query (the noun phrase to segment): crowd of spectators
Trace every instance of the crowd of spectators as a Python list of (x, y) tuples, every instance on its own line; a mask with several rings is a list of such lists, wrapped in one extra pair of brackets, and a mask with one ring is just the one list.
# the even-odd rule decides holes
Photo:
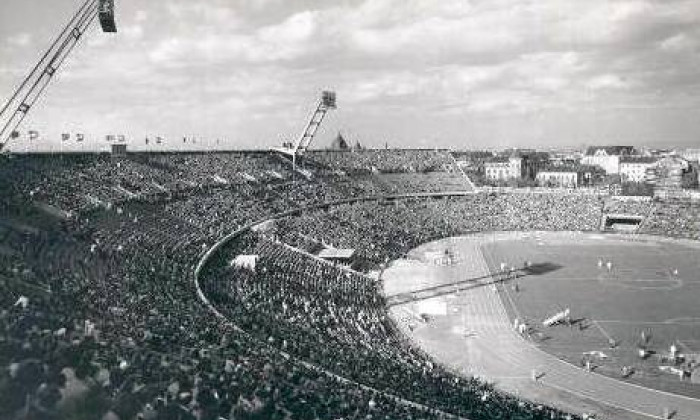
[[(514, 418), (563, 419), (566, 415), (556, 410), (528, 403), (512, 396), (495, 391), (493, 387), (478, 380), (460, 378), (432, 362), (424, 355), (407, 344), (391, 322), (375, 280), (340, 268), (324, 261), (308, 257), (280, 242), (274, 232), (245, 232), (220, 249), (202, 276), (202, 284), (206, 294), (220, 311), (258, 339), (284, 352), (312, 363), (333, 373), (397, 397), (471, 419)], [(233, 262), (238, 255), (254, 255), (258, 257), (255, 267), (236, 266)]]
[(279, 184), (294, 178), (291, 168), (267, 153), (251, 154), (231, 152), (227, 153), (141, 154), (129, 154), (125, 156), (115, 156), (106, 154), (26, 155), (10, 155), (0, 157), (0, 175), (7, 181), (1, 191), (5, 194), (50, 204), (66, 212), (76, 213), (88, 209), (108, 206), (136, 200), (153, 200), (165, 195), (189, 194), (193, 191), (248, 183), (263, 184)]
[[(412, 192), (440, 192), (460, 189), (445, 170), (422, 175), (425, 168), (437, 168), (428, 152), (397, 154), (380, 151), (366, 162), (387, 160), (378, 172), (407, 172), (389, 175), (362, 170), (345, 174), (314, 168), (312, 178), (302, 176), (280, 159), (265, 153), (192, 154), (24, 156), (0, 157), (0, 275), (0, 418), (25, 419), (92, 418), (141, 419), (314, 419), (443, 418), (441, 410), (475, 420), (497, 418), (561, 418), (564, 414), (505, 395), (478, 381), (455, 377), (409, 346), (394, 329), (376, 285), (365, 277), (327, 264), (289, 248), (303, 236), (337, 246), (357, 248), (367, 270), (402, 254), (416, 245), (435, 238), (484, 230), (596, 230), (604, 204), (596, 196), (517, 194), (478, 194), (440, 199), (387, 199), (341, 204), (280, 219), (275, 233), (246, 233), (223, 248), (203, 274), (206, 292), (233, 324), (222, 322), (199, 302), (192, 278), (195, 265), (214, 242), (241, 226), (287, 211), (334, 200)], [(698, 208), (681, 204), (657, 205), (646, 228), (654, 233), (698, 238)], [(261, 257), (255, 273), (229, 267), (230, 258), (241, 253), (258, 253)], [(71, 215), (61, 219), (40, 204), (48, 204)]]
[[(5, 368), (0, 375), (0, 418), (156, 418), (365, 418), (369, 415), (396, 418), (430, 418), (438, 416), (433, 409), (399, 402), (396, 398), (301, 364), (219, 321), (197, 299), (191, 277), (196, 262), (213, 242), (246, 223), (309, 204), (392, 191), (389, 184), (371, 176), (357, 180), (329, 172), (319, 174), (312, 180), (298, 176), (287, 163), (267, 154), (229, 154), (126, 155), (2, 156), (0, 171), (7, 182), (1, 184), (0, 221), (0, 284), (3, 310), (0, 314), (0, 362)], [(57, 212), (46, 212), (46, 203), (70, 216), (56, 218)]]
[(697, 240), (700, 240), (700, 206), (697, 202), (683, 201), (669, 201), (667, 202), (656, 202), (652, 204), (653, 208), (646, 220), (642, 224), (640, 228), (641, 233)]
[(554, 231), (590, 231), (599, 229), (602, 205), (601, 198), (591, 195), (540, 194), (481, 194), (426, 200), (398, 200), (350, 203), (304, 213), (298, 216), (281, 220), (278, 231), (282, 238), (290, 244), (301, 246), (301, 238), (311, 238), (330, 247), (356, 249), (358, 268), (362, 270), (376, 269), (383, 261), (398, 258), (417, 245), (434, 239), (474, 232), (491, 231), (547, 230)]
[[(290, 162), (276, 155), (265, 153), (222, 152), (218, 153), (136, 153), (119, 156), (104, 154), (28, 155), (14, 155), (0, 156), (0, 175), (6, 182), (0, 186), (0, 193), (7, 197), (46, 203), (67, 214), (73, 214), (92, 209), (108, 207), (132, 201), (157, 201), (172, 195), (191, 194), (195, 191), (218, 189), (256, 189), (264, 194), (281, 196), (289, 203), (317, 202), (364, 196), (410, 192), (441, 192), (467, 189), (462, 174), (444, 171), (445, 160), (450, 156), (441, 151), (395, 151), (396, 156), (388, 161), (389, 172), (404, 172), (417, 163), (425, 164), (417, 175), (371, 173), (370, 170), (351, 176), (335, 169), (324, 168), (309, 160), (309, 168), (295, 172)], [(379, 159), (393, 154), (384, 151), (362, 152)], [(310, 179), (301, 173), (312, 174)]]
[[(37, 228), (22, 214), (3, 213), (3, 255), (0, 357), (0, 418), (45, 419), (59, 418), (230, 419), (341, 418), (356, 419), (377, 416), (396, 418), (417, 418), (436, 417), (429, 410), (398, 402), (395, 398), (375, 392), (296, 362), (284, 354), (219, 321), (198, 301), (191, 277), (194, 265), (213, 239), (218, 238), (240, 223), (271, 215), (273, 210), (261, 204), (239, 203), (236, 207), (240, 219), (227, 219), (230, 215), (218, 212), (231, 203), (196, 205), (205, 198), (196, 195), (173, 203), (131, 203), (101, 212), (92, 212), (69, 223)], [(191, 215), (193, 207), (210, 214)], [(81, 402), (71, 405), (70, 394)]]
[(620, 214), (638, 216), (642, 216), (644, 217), (648, 215), (653, 205), (651, 199), (633, 197), (636, 199), (631, 199), (623, 197), (610, 196), (604, 202), (603, 212), (606, 214)]
[(364, 149), (349, 151), (312, 151), (307, 154), (308, 159), (330, 168), (348, 173), (367, 173), (371, 172), (396, 173), (438, 172), (451, 170), (455, 163), (448, 150), (428, 149)]

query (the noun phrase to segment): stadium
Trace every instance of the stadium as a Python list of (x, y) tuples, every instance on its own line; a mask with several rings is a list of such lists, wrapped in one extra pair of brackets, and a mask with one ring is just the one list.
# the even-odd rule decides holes
[[(638, 207), (606, 197), (573, 193), (500, 193), (471, 191), (462, 173), (453, 171), (448, 151), (373, 151), (334, 153), (333, 170), (324, 169), (326, 154), (309, 153), (304, 177), (272, 152), (47, 156), (4, 156), (3, 214), (3, 322), (5, 363), (18, 369), (3, 380), (4, 417), (25, 405), (21, 393), (35, 396), (39, 407), (57, 398), (61, 386), (88, 392), (90, 406), (128, 419), (151, 409), (169, 418), (235, 416), (243, 418), (283, 418), (287, 415), (410, 418), (570, 418), (565, 412), (610, 414), (611, 418), (662, 417), (664, 409), (676, 411), (675, 418), (692, 418), (696, 402), (690, 380), (653, 382), (660, 392), (648, 388), (653, 360), (629, 360), (638, 328), (652, 322), (648, 350), (661, 355), (674, 339), (688, 346), (696, 344), (693, 269), (697, 268), (697, 231), (680, 228), (697, 224), (698, 214), (685, 210), (681, 219), (674, 204), (648, 203), (638, 234), (601, 233), (607, 211), (638, 213)], [(567, 304), (579, 324), (594, 324), (579, 334), (572, 327), (536, 328), (543, 318)], [(488, 331), (489, 310), (469, 307), (476, 302), (504, 302), (500, 331)], [(612, 361), (597, 359), (598, 368), (590, 373), (575, 360), (583, 351), (606, 352)], [(515, 335), (507, 311), (518, 311), (520, 319), (531, 324), (533, 339)], [(646, 299), (664, 299), (658, 311), (635, 313), (641, 290), (653, 289)], [(354, 249), (353, 265), (318, 256), (329, 250)], [(670, 259), (660, 255), (655, 243), (672, 239), (681, 250)], [(595, 300), (597, 289), (614, 282), (615, 304)], [(518, 350), (519, 359), (499, 359), (508, 342), (531, 351)], [(502, 279), (501, 259), (523, 272), (511, 280)], [(625, 380), (615, 373), (619, 363), (634, 365), (638, 371)], [(615, 276), (597, 267), (598, 257), (614, 261)], [(462, 313), (439, 310), (441, 298), (450, 300), (445, 308), (462, 305)], [(468, 249), (480, 239), (480, 262)], [(601, 321), (626, 318), (636, 327)], [(379, 172), (352, 170), (359, 165), (379, 168)], [(252, 263), (235, 263), (240, 256), (254, 256)], [(661, 272), (678, 268), (677, 281)], [(611, 349), (605, 336), (612, 335), (619, 344)], [(562, 246), (562, 234), (577, 238)], [(614, 393), (596, 383), (610, 381)], [(537, 339), (537, 328), (552, 337)], [(532, 368), (542, 378), (530, 378)]]
[[(300, 137), (279, 147), (250, 150), (178, 150), (158, 135), (151, 150), (132, 150), (124, 137), (108, 135), (109, 151), (17, 153), (16, 143), (38, 141), (39, 133), (22, 127), (23, 122), (62, 63), (94, 21), (107, 33), (117, 33), (113, 0), (87, 0), (0, 111), (0, 377), (0, 419), (208, 420), (549, 419), (700, 419), (700, 278), (700, 209), (694, 201), (670, 197), (620, 196), (611, 187), (491, 187), (478, 182), (458, 159), (462, 152), (446, 148), (353, 148), (313, 149), (312, 143), (327, 114), (337, 108), (335, 91), (323, 90)], [(86, 137), (68, 134), (61, 141), (85, 142)], [(496, 174), (509, 158), (494, 160)], [(680, 168), (668, 176), (680, 184)]]

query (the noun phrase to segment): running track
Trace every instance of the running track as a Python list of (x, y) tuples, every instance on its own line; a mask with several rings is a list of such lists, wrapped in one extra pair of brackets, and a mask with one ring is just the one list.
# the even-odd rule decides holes
[[(454, 250), (457, 262), (454, 266), (438, 266), (431, 264), (421, 264), (408, 267), (395, 265), (386, 270), (383, 276), (386, 291), (388, 296), (454, 282), (468, 274), (470, 278), (483, 278), (476, 281), (480, 287), (464, 288), (452, 294), (435, 297), (443, 302), (447, 312), (412, 332), (406, 331), (421, 347), (443, 363), (465, 374), (476, 375), (495, 382), (497, 386), (531, 400), (544, 402), (581, 413), (597, 414), (597, 418), (662, 418), (666, 409), (675, 412), (673, 419), (684, 420), (700, 420), (700, 400), (649, 389), (590, 372), (563, 361), (539, 349), (516, 332), (511, 325), (505, 309), (489, 275), (489, 270), (481, 253), (479, 244), (483, 237), (470, 237), (446, 239), (426, 244), (411, 252), (410, 256), (419, 259), (428, 251), (444, 250), (448, 245)], [(416, 310), (416, 301), (397, 305), (391, 309), (394, 315)], [(536, 382), (532, 378), (533, 369), (541, 376)]]

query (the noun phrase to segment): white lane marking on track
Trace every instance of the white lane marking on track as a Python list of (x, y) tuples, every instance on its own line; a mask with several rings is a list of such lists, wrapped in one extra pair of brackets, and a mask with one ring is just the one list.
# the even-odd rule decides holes
[[(522, 363), (534, 363), (538, 365), (544, 360), (548, 369), (560, 364), (581, 371), (580, 367), (555, 357), (537, 348), (512, 330), (502, 299), (495, 296), (486, 288), (478, 288), (464, 295), (475, 302), (471, 305), (470, 318), (489, 322), (478, 323), (486, 327), (481, 336), (485, 342), (499, 343), (499, 349), (504, 352), (498, 358), (512, 366), (522, 366)], [(597, 379), (594, 383), (605, 385), (608, 391), (622, 391), (629, 397), (629, 388), (633, 388), (688, 401), (697, 402), (695, 398), (683, 396), (619, 381), (612, 378), (596, 375)], [(604, 394), (592, 398), (604, 405), (615, 406), (633, 413), (638, 413), (650, 418), (660, 418), (649, 413), (656, 412), (653, 408), (644, 410), (648, 412), (644, 414), (640, 411), (641, 406), (631, 400), (620, 404), (605, 401), (612, 395)], [(573, 378), (585, 379), (581, 375), (574, 375), (566, 369), (554, 369), (548, 372), (549, 380), (554, 380), (564, 388), (571, 385)], [(475, 265), (477, 270), (484, 267), (485, 263), (483, 258), (478, 258)], [(686, 406), (679, 417), (685, 419), (688, 407)], [(537, 355), (529, 351), (524, 351), (523, 344), (527, 347), (531, 347)], [(580, 388), (582, 396), (588, 390)], [(634, 408), (625, 407), (619, 404), (629, 405)], [(586, 380), (587, 385), (591, 384), (591, 380)], [(503, 322), (493, 322), (500, 318)]]
[(672, 319), (663, 321), (631, 320), (592, 320), (599, 323), (624, 324), (635, 325), (638, 324), (647, 324), (670, 325), (680, 325), (695, 324), (700, 323), (700, 318), (676, 318)]
[(606, 338), (609, 342), (614, 341), (613, 337), (608, 334), (607, 332), (597, 321), (593, 320), (592, 322), (594, 323), (599, 330)]
[[(601, 382), (625, 388), (630, 387), (643, 390), (661, 395), (664, 395), (690, 401), (697, 402), (698, 398), (689, 397), (684, 395), (667, 392), (617, 380), (609, 377), (596, 374)], [(511, 328), (507, 328), (511, 335), (516, 337), (519, 343), (523, 343), (547, 359), (573, 368), (582, 371), (582, 368), (564, 360), (560, 359), (545, 352), (515, 333)], [(499, 296), (495, 303), (488, 295), (486, 297), (491, 307), (495, 304), (501, 309), (491, 313), (501, 313), (501, 316), (508, 319), (503, 303)], [(488, 268), (483, 253), (481, 253), (482, 258), (477, 262), (481, 267), (483, 271), (488, 272)], [(621, 406), (619, 407), (632, 412), (638, 411), (632, 408), (628, 409)], [(605, 404), (606, 402), (600, 399), (592, 398)], [(523, 352), (518, 352), (518, 356), (524, 356)], [(477, 247), (476, 250), (481, 252), (481, 247)], [(510, 352), (515, 349), (509, 348)], [(648, 415), (650, 418), (654, 415)], [(493, 324), (492, 328), (496, 327)], [(509, 325), (511, 323), (505, 322)]]
[[(644, 413), (631, 408), (623, 407), (614, 403), (602, 401), (583, 392), (571, 389), (550, 383), (545, 379), (546, 375), (538, 381), (548, 387), (553, 388), (579, 396), (588, 399), (593, 400), (599, 403), (621, 410), (626, 411), (649, 418), (654, 419), (664, 420), (664, 417), (655, 415), (648, 413)], [(676, 417), (678, 414), (676, 412)]]

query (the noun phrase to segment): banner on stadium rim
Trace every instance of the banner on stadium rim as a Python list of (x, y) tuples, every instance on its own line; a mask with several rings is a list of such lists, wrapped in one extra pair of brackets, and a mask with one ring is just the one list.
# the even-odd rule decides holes
[(114, 10), (114, 0), (99, 0), (99, 4), (98, 9), (100, 25), (101, 25), (103, 32), (113, 33), (117, 32)]

